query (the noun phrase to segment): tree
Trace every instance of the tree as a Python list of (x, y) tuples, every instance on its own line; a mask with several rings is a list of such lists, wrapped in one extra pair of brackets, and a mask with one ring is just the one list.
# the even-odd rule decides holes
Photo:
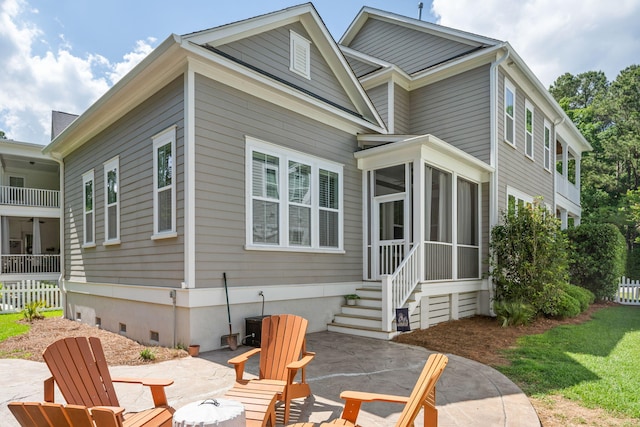
[(5, 139), (7, 139), (6, 135), (4, 131), (0, 130), (0, 140)]

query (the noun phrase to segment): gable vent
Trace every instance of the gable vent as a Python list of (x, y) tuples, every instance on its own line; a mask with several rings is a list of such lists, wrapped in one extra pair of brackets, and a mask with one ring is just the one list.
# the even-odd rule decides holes
[(290, 70), (310, 80), (310, 50), (311, 42), (293, 31), (290, 31)]

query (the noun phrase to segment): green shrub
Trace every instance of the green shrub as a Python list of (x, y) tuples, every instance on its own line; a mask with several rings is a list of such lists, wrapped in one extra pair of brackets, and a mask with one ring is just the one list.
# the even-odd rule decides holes
[(44, 301), (33, 301), (35, 302), (28, 303), (22, 311), (24, 317), (26, 321), (32, 322), (33, 320), (45, 318), (40, 312), (42, 308), (46, 305)]
[(512, 300), (510, 301), (503, 300), (499, 301), (494, 301), (493, 309), (499, 322), (504, 326), (502, 327), (524, 325), (529, 324), (535, 315), (535, 310), (531, 305), (520, 300)]
[(491, 231), (490, 249), (493, 256), (490, 259), (491, 273), (495, 287), (496, 301), (523, 301), (532, 305), (536, 313), (541, 310), (543, 305), (547, 304), (549, 299), (553, 300), (554, 291), (563, 287), (568, 281), (568, 267), (565, 234), (561, 232), (559, 220), (546, 209), (543, 204), (537, 201), (532, 205), (518, 207), (517, 211), (513, 208), (503, 212), (500, 225), (495, 226)]
[(151, 361), (151, 360), (155, 360), (156, 357), (154, 352), (150, 349), (148, 348), (144, 348), (140, 353), (140, 357), (144, 360)]
[(615, 225), (611, 224), (583, 224), (567, 231), (570, 249), (569, 264), (570, 283), (587, 289), (594, 293), (596, 299), (613, 298), (617, 290), (619, 278), (624, 274), (626, 261), (626, 246), (624, 238)]
[(584, 312), (595, 300), (595, 296), (592, 292), (587, 289), (577, 286), (570, 284), (563, 288), (565, 292), (577, 300), (580, 306), (580, 312)]

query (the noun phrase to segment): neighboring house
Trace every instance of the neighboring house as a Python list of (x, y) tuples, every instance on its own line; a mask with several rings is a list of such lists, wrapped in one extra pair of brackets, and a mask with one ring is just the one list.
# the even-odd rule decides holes
[[(170, 37), (67, 128), (43, 150), (63, 162), (65, 228), (64, 287), (67, 299), (66, 315), (152, 344), (200, 344), (203, 351), (221, 347), (229, 330), (223, 274), (227, 275), (232, 329), (244, 336), (244, 318), (265, 314), (296, 313), (310, 319), (310, 331), (334, 330), (384, 338), (394, 336), (394, 308), (409, 307), (412, 328), (479, 313), (490, 314), (490, 287), (485, 277), (489, 230), (508, 203), (540, 197), (565, 220), (580, 221), (579, 178), (569, 178), (567, 171), (579, 171), (580, 154), (590, 147), (549, 94), (507, 43), (364, 7), (337, 45), (310, 3), (277, 12), (199, 32)], [(343, 307), (343, 295), (357, 292), (361, 297), (356, 308)], [(556, 158), (561, 162), (563, 174), (556, 173)]]
[(58, 281), (60, 274), (60, 191), (59, 166), (57, 162), (42, 154), (43, 145), (1, 139), (0, 147), (0, 282), (7, 284), (29, 280)]

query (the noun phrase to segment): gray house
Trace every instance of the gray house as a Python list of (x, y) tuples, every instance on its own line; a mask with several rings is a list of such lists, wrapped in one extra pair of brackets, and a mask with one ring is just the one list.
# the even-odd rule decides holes
[[(581, 153), (591, 147), (508, 43), (364, 7), (338, 44), (333, 40), (311, 3), (184, 36), (172, 35), (47, 146), (44, 151), (61, 161), (64, 192), (64, 247), (62, 270), (67, 316), (153, 344), (200, 344), (203, 350), (219, 348), (229, 330), (223, 274), (227, 277), (232, 329), (245, 337), (245, 319), (265, 314), (294, 313), (310, 319), (310, 331), (331, 330), (387, 339), (395, 334), (395, 308), (408, 307), (412, 329), (490, 311), (491, 286), (485, 278), (489, 230), (508, 203), (527, 202), (538, 196), (567, 223), (579, 223), (579, 165)], [(343, 294), (360, 294), (357, 307), (344, 306)]]

